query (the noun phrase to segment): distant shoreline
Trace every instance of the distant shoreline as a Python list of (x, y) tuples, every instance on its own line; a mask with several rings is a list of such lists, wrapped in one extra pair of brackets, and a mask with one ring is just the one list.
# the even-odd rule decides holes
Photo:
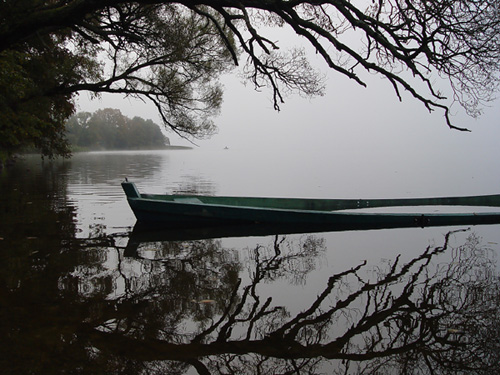
[(166, 146), (159, 148), (155, 147), (147, 148), (130, 148), (122, 149), (100, 148), (96, 148), (88, 147), (90, 148), (77, 147), (73, 147), (71, 151), (73, 153), (87, 152), (112, 151), (151, 151), (174, 150), (189, 150), (194, 148), (189, 146), (166, 145)]
[(187, 146), (181, 146), (171, 145), (167, 145), (165, 149), (175, 149), (184, 150), (193, 149), (193, 147)]

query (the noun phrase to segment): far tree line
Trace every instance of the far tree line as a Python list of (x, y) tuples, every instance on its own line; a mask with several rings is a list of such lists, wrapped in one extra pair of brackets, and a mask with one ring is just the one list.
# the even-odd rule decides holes
[(159, 149), (164, 148), (171, 143), (168, 138), (162, 132), (159, 125), (148, 119), (147, 120), (137, 116), (132, 118), (125, 116), (117, 109), (106, 108), (98, 110), (94, 113), (86, 112), (80, 112), (70, 117), (66, 124), (66, 136), (69, 143), (74, 150), (97, 150), (104, 149), (111, 150), (134, 149)]

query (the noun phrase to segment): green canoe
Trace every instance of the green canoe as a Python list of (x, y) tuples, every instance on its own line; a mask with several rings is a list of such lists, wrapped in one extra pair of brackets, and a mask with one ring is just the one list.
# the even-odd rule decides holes
[[(379, 213), (357, 212), (354, 209), (384, 207), (413, 206), (455, 206), (500, 207), (500, 195), (493, 195), (437, 198), (373, 199), (309, 199), (287, 198), (235, 197), (189, 195), (156, 195), (139, 193), (134, 183), (128, 181), (121, 183), (129, 203), (139, 223), (146, 223), (173, 226), (235, 224), (268, 224), (314, 226), (336, 229), (369, 229), (383, 228), (489, 224), (500, 223), (500, 212), (440, 213)], [(352, 210), (347, 212), (342, 210)]]

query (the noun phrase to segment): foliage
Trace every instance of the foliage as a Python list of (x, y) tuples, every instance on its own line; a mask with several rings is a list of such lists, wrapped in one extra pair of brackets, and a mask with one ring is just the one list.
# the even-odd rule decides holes
[(70, 100), (70, 95), (59, 95), (49, 96), (41, 95), (45, 88), (57, 82), (59, 77), (65, 75), (63, 66), (60, 66), (62, 72), (57, 72), (53, 67), (58, 59), (58, 54), (54, 50), (51, 54), (44, 51), (33, 51), (28, 58), (26, 53), (15, 51), (6, 51), (0, 55), (0, 148), (9, 154), (23, 146), (37, 147), (45, 154), (51, 156), (55, 153), (65, 155), (69, 152), (67, 145), (64, 139), (64, 121), (73, 111), (73, 105)]
[[(266, 85), (272, 89), (274, 108), (278, 110), (286, 94), (296, 92), (310, 96), (323, 94), (323, 79), (307, 63), (304, 50), (278, 51), (279, 45), (272, 38), (272, 28), (284, 28), (301, 36), (333, 70), (364, 86), (364, 72), (375, 73), (387, 79), (401, 100), (401, 91), (407, 91), (430, 110), (443, 110), (448, 127), (467, 130), (451, 123), (450, 108), (457, 101), (472, 115), (478, 115), (483, 103), (492, 99), (498, 87), (500, 63), (499, 2), (495, 0), (406, 1), (402, 0), (382, 0), (369, 3), (340, 0), (309, 1), (243, 0), (236, 2), (213, 0), (206, 2), (191, 1), (138, 0), (133, 2), (120, 0), (5, 0), (0, 3), (0, 94), (2, 118), (1, 148), (10, 152), (20, 145), (32, 143), (48, 154), (65, 152), (61, 121), (72, 113), (74, 95), (81, 91), (124, 94), (154, 103), (166, 127), (186, 136), (205, 137), (214, 132), (213, 118), (219, 111), (223, 93), (217, 78), (246, 56), (245, 76), (259, 89)], [(442, 86), (443, 80), (436, 80), (437, 76), (448, 79), (449, 85)], [(444, 92), (451, 94), (447, 99)]]
[(107, 108), (99, 110), (92, 114), (87, 112), (80, 112), (70, 118), (66, 125), (68, 142), (74, 147), (88, 149), (141, 149), (164, 148), (169, 142), (168, 138), (163, 135), (159, 126), (151, 120), (145, 120), (139, 117), (135, 117), (131, 119), (121, 114), (120, 110)]
[[(111, 8), (104, 5), (98, 9), (82, 10), (72, 15), (67, 14), (66, 7), (90, 2), (67, 2), (27, 0), (20, 2), (8, 1), (0, 3), (0, 27), (2, 75), (0, 79), (0, 96), (2, 117), (0, 149), (12, 153), (24, 146), (36, 146), (46, 155), (67, 155), (69, 151), (64, 135), (64, 123), (74, 111), (74, 94), (80, 91), (89, 91), (95, 95), (103, 92), (121, 94), (151, 100), (156, 106), (166, 126), (176, 132), (201, 137), (211, 135), (215, 128), (211, 118), (216, 115), (221, 104), (222, 90), (216, 78), (229, 67), (230, 55), (213, 24), (206, 22), (201, 16), (175, 5), (153, 5), (125, 4)], [(15, 42), (8, 36), (18, 25), (28, 21), (34, 34), (26, 35), (26, 30), (14, 35)], [(45, 25), (38, 25), (39, 20)]]

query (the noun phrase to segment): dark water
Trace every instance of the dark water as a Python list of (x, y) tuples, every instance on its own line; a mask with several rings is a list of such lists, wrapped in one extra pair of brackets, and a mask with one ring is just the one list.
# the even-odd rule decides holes
[(0, 174), (0, 374), (334, 374), (338, 373), (389, 374), (498, 374), (500, 359), (500, 282), (497, 261), (500, 239), (500, 226), (401, 229), (220, 238), (205, 232), (205, 238), (194, 239), (197, 233), (177, 233), (171, 230), (145, 234), (134, 228), (135, 220), (118, 185), (125, 176), (138, 182), (140, 189), (149, 192), (184, 192), (262, 194), (276, 195), (280, 191), (300, 195), (331, 190), (326, 180), (317, 182), (315, 192), (304, 190), (305, 183), (290, 184), (293, 170), (276, 173), (263, 172), (264, 160), (252, 163), (261, 166), (235, 178), (237, 157), (227, 158), (223, 153), (205, 154), (178, 151), (158, 153), (101, 153), (76, 155), (71, 161), (44, 162), (30, 156)]

